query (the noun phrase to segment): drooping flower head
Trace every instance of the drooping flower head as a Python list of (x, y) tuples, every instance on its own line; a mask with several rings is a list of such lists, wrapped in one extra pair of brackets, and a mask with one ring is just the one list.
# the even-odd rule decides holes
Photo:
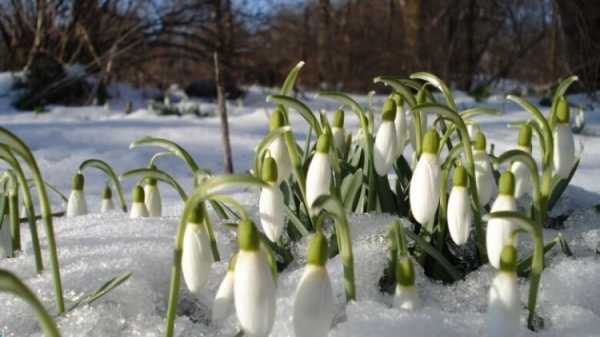
[(344, 153), (346, 150), (346, 136), (344, 126), (344, 122), (345, 114), (342, 109), (337, 109), (334, 114), (331, 131), (332, 131), (333, 141), (335, 148), (340, 152)]
[(112, 191), (109, 185), (107, 184), (104, 188), (102, 194), (102, 196), (101, 213), (105, 213), (114, 210), (114, 204), (112, 198)]
[(476, 184), (480, 205), (483, 206), (488, 204), (496, 193), (496, 183), (492, 168), (492, 166), (486, 151), (486, 145), (487, 143), (485, 135), (481, 132), (477, 132), (474, 139), (474, 147), (473, 156), (475, 167), (475, 172)]
[[(526, 194), (531, 194), (532, 188), (531, 175), (527, 166), (520, 161), (516, 161), (511, 164), (510, 170), (515, 175), (515, 198), (519, 198)], [(531, 143), (532, 137), (532, 130), (531, 126), (527, 124), (523, 124), (519, 130), (518, 143), (517, 149), (525, 152), (531, 155), (532, 147)]]
[(403, 106), (404, 102), (402, 96), (395, 94), (393, 97), (394, 101), (395, 99), (396, 107), (395, 128), (397, 141), (396, 146), (396, 157), (399, 157), (403, 152), (409, 137), (408, 134), (406, 117)]
[(438, 160), (439, 136), (435, 130), (431, 129), (425, 135), (423, 143), (423, 152), (420, 157), (414, 170), (410, 185), (409, 196), (412, 215), (422, 226), (432, 220), (439, 204), (440, 188), (440, 165)]
[(160, 217), (162, 214), (162, 203), (160, 193), (158, 187), (157, 180), (154, 178), (149, 178), (145, 180), (147, 183), (144, 188), (145, 199), (145, 203), (149, 213), (149, 216), (154, 217)]
[[(268, 148), (271, 155), (275, 160), (278, 168), (278, 178), (277, 182), (280, 183), (289, 177), (292, 169), (288, 150), (286, 142), (283, 136), (279, 136), (271, 142)], [(278, 107), (271, 115), (269, 125), (271, 131), (284, 126), (287, 124), (285, 120), (283, 111)]]
[(182, 271), (186, 285), (192, 293), (198, 296), (208, 280), (208, 276), (213, 262), (213, 258), (210, 246), (210, 242), (205, 224), (205, 215), (203, 206), (201, 205), (193, 210), (188, 218), (184, 235), (182, 258)]
[(135, 185), (132, 190), (132, 204), (130, 214), (130, 218), (148, 217), (149, 215), (147, 208), (145, 204), (145, 196), (144, 189), (139, 185)]
[(216, 293), (212, 311), (212, 321), (217, 322), (222, 320), (229, 316), (232, 311), (234, 302), (234, 275), (235, 265), (237, 258), (237, 254), (234, 254), (230, 259), (227, 272)]
[(396, 129), (394, 122), (396, 115), (396, 105), (393, 99), (390, 98), (385, 101), (383, 108), (382, 122), (378, 130), (375, 140), (373, 157), (374, 155), (374, 166), (378, 175), (383, 176), (387, 174), (397, 156), (397, 152), (396, 148), (397, 144)]
[(328, 195), (330, 190), (331, 176), (331, 166), (329, 157), (330, 139), (330, 135), (324, 134), (319, 136), (316, 147), (316, 151), (309, 166), (306, 178), (306, 197), (309, 207), (312, 207), (315, 200), (322, 195)]
[[(486, 233), (486, 242), (488, 257), (490, 264), (496, 268), (500, 268), (500, 257), (503, 248), (507, 245), (516, 245), (516, 238), (513, 239), (513, 232), (518, 228), (516, 223), (511, 219), (493, 218), (488, 221), (488, 225)], [(517, 211), (517, 205), (514, 197), (515, 179), (513, 174), (509, 171), (506, 171), (501, 174), (499, 182), (499, 194), (492, 206), (491, 212), (506, 211)]]
[(422, 305), (415, 286), (415, 274), (413, 262), (408, 256), (399, 257), (396, 267), (396, 289), (394, 297), (394, 307), (407, 310), (413, 310), (417, 309)]
[(262, 188), (259, 201), (259, 211), (260, 219), (263, 230), (268, 238), (273, 242), (277, 242), (283, 233), (285, 217), (285, 206), (282, 193), (277, 184), (277, 165), (275, 161), (272, 157), (267, 156), (264, 161), (262, 168), (262, 179), (270, 185)]
[(564, 179), (568, 177), (575, 163), (575, 149), (574, 140), (570, 125), (570, 113), (568, 104), (564, 97), (561, 97), (557, 107), (556, 119), (556, 124), (553, 131), (554, 145), (553, 159), (555, 174)]
[(452, 239), (457, 245), (461, 245), (467, 242), (471, 228), (472, 216), (472, 210), (470, 204), (470, 197), (467, 188), (468, 177), (466, 171), (463, 166), (459, 166), (454, 169), (453, 186), (449, 197), (447, 211), (447, 219), (449, 232)]
[(66, 213), (67, 217), (71, 217), (83, 215), (87, 214), (87, 203), (85, 198), (84, 189), (84, 176), (80, 173), (78, 173), (73, 176), (72, 181), (72, 188), (67, 204), (67, 209)]

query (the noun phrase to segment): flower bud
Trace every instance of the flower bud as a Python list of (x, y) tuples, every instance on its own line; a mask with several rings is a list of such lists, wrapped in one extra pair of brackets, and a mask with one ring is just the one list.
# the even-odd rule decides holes
[(461, 165), (455, 169), (453, 179), (453, 186), (448, 200), (447, 215), (447, 219), (449, 232), (452, 239), (457, 245), (461, 245), (467, 242), (471, 230), (472, 214), (472, 210), (470, 204), (470, 197), (467, 188), (467, 174), (465, 169)]
[(382, 122), (378, 130), (375, 140), (373, 157), (375, 170), (379, 176), (385, 176), (393, 164), (397, 156), (397, 143), (396, 128), (394, 122), (396, 111), (396, 107), (394, 102), (391, 98), (385, 102)]
[(184, 280), (188, 288), (194, 295), (198, 296), (200, 292), (207, 282), (213, 260), (209, 237), (205, 225), (203, 205), (194, 209), (189, 217), (184, 234), (183, 245), (182, 259), (181, 263)]
[(83, 215), (87, 215), (87, 203), (85, 198), (84, 189), (84, 176), (80, 173), (78, 173), (72, 177), (72, 189), (68, 199), (67, 204), (66, 216), (71, 217)]
[(410, 205), (413, 216), (422, 226), (432, 220), (439, 204), (440, 188), (440, 166), (437, 155), (437, 151), (439, 144), (439, 137), (435, 131), (431, 130), (425, 134), (423, 152), (416, 165), (411, 180), (409, 194)]
[(147, 208), (145, 204), (145, 195), (144, 190), (140, 185), (135, 185), (132, 191), (132, 204), (130, 212), (130, 218), (148, 217), (149, 215)]

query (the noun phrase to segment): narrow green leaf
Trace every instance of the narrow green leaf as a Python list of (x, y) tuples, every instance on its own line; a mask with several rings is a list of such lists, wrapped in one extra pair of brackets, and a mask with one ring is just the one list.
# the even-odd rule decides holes
[(574, 175), (578, 167), (581, 159), (577, 159), (570, 172), (568, 177), (564, 179), (560, 179), (560, 177), (556, 176), (553, 179), (552, 184), (552, 188), (550, 196), (548, 200), (548, 211), (552, 210), (568, 186)]
[(113, 185), (117, 191), (121, 207), (124, 212), (127, 212), (127, 205), (125, 200), (122, 186), (114, 171), (111, 166), (107, 163), (101, 160), (97, 159), (89, 159), (82, 162), (79, 167), (79, 171), (83, 172), (86, 168), (91, 167), (95, 168), (105, 173), (107, 177), (111, 180)]
[(66, 313), (70, 312), (80, 306), (85, 305), (89, 305), (96, 301), (113, 290), (117, 287), (122, 284), (130, 278), (131, 274), (129, 271), (111, 279), (105, 283), (99, 288), (95, 291), (83, 297), (67, 310)]
[(462, 275), (455, 268), (446, 258), (431, 245), (423, 239), (420, 236), (409, 230), (403, 232), (414, 241), (417, 246), (439, 263), (446, 271), (451, 278), (455, 281), (462, 279)]
[(121, 179), (126, 179), (131, 177), (148, 178), (153, 178), (157, 180), (161, 181), (167, 184), (176, 190), (183, 201), (186, 201), (188, 197), (186, 193), (176, 180), (171, 176), (167, 173), (157, 168), (140, 168), (136, 169), (130, 170), (121, 175)]
[(419, 79), (429, 83), (442, 92), (443, 96), (444, 96), (449, 107), (454, 110), (457, 108), (453, 97), (451, 92), (448, 87), (441, 79), (434, 75), (430, 73), (424, 72), (418, 72), (410, 75), (410, 79)]
[(343, 203), (345, 211), (351, 212), (354, 204), (356, 200), (362, 184), (364, 178), (362, 169), (358, 169), (355, 173), (347, 176), (343, 179), (340, 190)]
[(292, 97), (280, 95), (270, 95), (266, 97), (267, 102), (271, 102), (282, 105), (288, 108), (292, 108), (298, 112), (305, 120), (309, 125), (312, 128), (316, 131), (317, 135), (321, 135), (322, 133), (321, 127), (317, 119), (311, 109), (302, 102)]
[(300, 71), (304, 65), (305, 63), (304, 61), (300, 61), (291, 69), (286, 78), (281, 88), (280, 93), (282, 95), (289, 95), (292, 91)]
[(401, 95), (411, 108), (416, 105), (415, 98), (413, 94), (405, 85), (402, 81), (393, 77), (387, 76), (378, 76), (372, 81), (375, 83), (382, 83), (385, 85), (390, 87), (400, 95)]
[(130, 144), (130, 149), (137, 148), (143, 146), (157, 146), (172, 152), (176, 156), (185, 162), (193, 173), (202, 172), (200, 173), (208, 175), (212, 173), (207, 170), (201, 169), (196, 163), (188, 152), (179, 145), (172, 141), (165, 139), (161, 138), (149, 137), (145, 137)]

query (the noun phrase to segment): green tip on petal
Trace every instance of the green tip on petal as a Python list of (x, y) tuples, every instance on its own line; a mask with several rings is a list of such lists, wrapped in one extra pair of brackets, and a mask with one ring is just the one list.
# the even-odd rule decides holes
[(263, 164), (262, 171), (262, 179), (267, 182), (271, 183), (277, 181), (278, 171), (276, 162), (272, 157), (268, 156), (269, 157), (265, 157)]
[(197, 206), (189, 213), (188, 220), (187, 218), (188, 223), (197, 224), (197, 225), (202, 224), (204, 217), (204, 208), (202, 204), (201, 204)]
[(72, 190), (83, 190), (84, 186), (84, 176), (80, 173), (76, 173), (72, 178)]
[(106, 185), (103, 190), (102, 194), (102, 198), (105, 199), (111, 199), (112, 197), (112, 191), (109, 185)]
[(316, 151), (320, 153), (328, 153), (330, 145), (330, 135), (326, 134), (322, 134), (318, 139), (316, 147)]
[(434, 129), (430, 129), (425, 135), (424, 137), (423, 144), (423, 152), (437, 155), (439, 147), (439, 136), (437, 133)]
[(558, 124), (559, 123), (569, 123), (570, 118), (570, 114), (569, 107), (568, 103), (564, 97), (561, 97), (558, 102), (556, 114)]
[(396, 280), (397, 284), (406, 287), (414, 286), (415, 282), (415, 275), (414, 268), (412, 260), (408, 257), (401, 257), (398, 261), (396, 268)]
[(252, 221), (248, 219), (244, 219), (239, 222), (238, 227), (238, 243), (241, 250), (248, 251), (258, 251), (260, 242), (258, 231), (256, 227)]
[(228, 266), (228, 271), (234, 271), (237, 260), (238, 254), (236, 253), (230, 258)]
[(485, 151), (487, 142), (486, 139), (485, 135), (482, 132), (478, 131), (474, 137), (473, 143), (474, 141), (474, 146), (475, 150), (480, 151)]
[(333, 124), (332, 122), (333, 127), (342, 128), (344, 127), (344, 123), (345, 113), (342, 109), (339, 109), (335, 111), (333, 118)]
[(328, 258), (328, 246), (326, 237), (320, 232), (315, 234), (310, 243), (308, 247), (307, 264), (318, 266), (324, 266)]
[(532, 127), (528, 124), (523, 124), (520, 128), (519, 132), (518, 141), (518, 145), (521, 146), (528, 148), (531, 148), (532, 136)]
[(270, 129), (270, 130), (274, 130), (281, 127), (285, 125), (285, 121), (282, 109), (277, 108), (271, 115), (269, 123)]
[(459, 186), (466, 187), (468, 177), (465, 169), (463, 166), (459, 166), (455, 168), (453, 178), (453, 185), (455, 186)]
[(513, 245), (506, 245), (503, 249), (500, 258), (500, 270), (507, 272), (515, 272), (517, 268), (517, 259), (518, 255), (517, 250)]
[(394, 120), (396, 116), (396, 104), (394, 100), (390, 98), (388, 98), (385, 102), (383, 108), (383, 112), (382, 119), (385, 121), (394, 121)]
[(142, 202), (143, 204), (145, 197), (144, 191), (142, 187), (143, 186), (138, 185), (135, 185), (132, 191), (132, 199), (134, 203), (137, 202)]
[(504, 171), (501, 175), (499, 179), (499, 194), (510, 195), (514, 195), (515, 183), (515, 179), (513, 173), (509, 171)]

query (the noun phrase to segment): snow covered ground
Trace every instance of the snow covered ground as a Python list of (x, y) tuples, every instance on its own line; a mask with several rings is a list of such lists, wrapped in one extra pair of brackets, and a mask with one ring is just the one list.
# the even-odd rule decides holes
[[(57, 320), (63, 336), (163, 336), (164, 330), (174, 235), (182, 205), (176, 193), (161, 185), (165, 217), (158, 219), (129, 220), (126, 215), (118, 212), (108, 215), (93, 214), (72, 219), (57, 218), (55, 228), (67, 305), (121, 272), (130, 271), (134, 274), (127, 282), (93, 305), (80, 308)], [(119, 172), (145, 166), (155, 149), (148, 148), (129, 150), (128, 146), (133, 140), (149, 135), (171, 139), (186, 148), (202, 167), (221, 173), (223, 167), (218, 118), (170, 117), (155, 117), (145, 110), (141, 95), (136, 95), (133, 114), (126, 116), (121, 112), (132, 91), (122, 86), (123, 94), (107, 107), (49, 107), (50, 112), (42, 114), (16, 112), (10, 107), (6, 74), (0, 74), (0, 125), (14, 132), (30, 145), (47, 180), (65, 193), (69, 192), (71, 177), (84, 159), (93, 158), (105, 160)], [(390, 308), (391, 298), (379, 292), (377, 282), (384, 268), (385, 250), (383, 235), (392, 218), (388, 216), (358, 215), (350, 217), (354, 244), (358, 301), (344, 308), (342, 268), (338, 257), (328, 262), (339, 309), (330, 336), (481, 336), (484, 332), (484, 315), (492, 269), (487, 265), (451, 287), (431, 282), (419, 271), (417, 278), (418, 290), (425, 303), (424, 308), (415, 312), (404, 312)], [(521, 336), (600, 336), (600, 258), (595, 252), (600, 242), (600, 213), (591, 206), (600, 203), (600, 151), (600, 115), (597, 111), (587, 110), (585, 133), (576, 137), (585, 147), (584, 158), (560, 205), (560, 211), (573, 211), (563, 231), (576, 256), (568, 259), (556, 251), (552, 253), (542, 278), (539, 311), (546, 322), (546, 329), (537, 335), (523, 328)], [(230, 123), (235, 170), (240, 173), (249, 169), (255, 146), (267, 131), (267, 116), (272, 106), (264, 102), (265, 89), (252, 87), (243, 102), (229, 105)], [(226, 262), (215, 263), (207, 286), (198, 300), (182, 286), (176, 329), (176, 336), (234, 336), (237, 332), (234, 315), (217, 326), (208, 324), (213, 297), (226, 269)], [(529, 118), (527, 114), (497, 95), (480, 105), (497, 107), (504, 114), (477, 118), (498, 154), (514, 146), (517, 131), (506, 127), (508, 122)], [(36, 275), (28, 234), (24, 231), (25, 251), (17, 258), (0, 261), (0, 267), (13, 271), (29, 285), (48, 308), (54, 308), (50, 274)], [(30, 310), (24, 302), (0, 293), (0, 336), (41, 336)], [(291, 313), (294, 291), (302, 272), (302, 263), (296, 262), (280, 275), (278, 282), (277, 318), (272, 336), (292, 336)], [(102, 174), (90, 170), (86, 175), (86, 191), (90, 208), (94, 211), (99, 209), (99, 194), (105, 182)], [(177, 178), (187, 190), (191, 190), (191, 176), (183, 163), (172, 157), (159, 160), (159, 166)], [(235, 234), (217, 225), (217, 238), (224, 262), (235, 249)], [(236, 195), (256, 219), (257, 194), (251, 191)], [(315, 99), (309, 94), (306, 101), (314, 111), (336, 109), (336, 104)], [(306, 126), (298, 115), (292, 113), (291, 123), (300, 140), (306, 136)], [(468, 96), (457, 94), (457, 102), (462, 108), (475, 104)], [(357, 120), (347, 112), (346, 126), (357, 129)], [(522, 303), (526, 303), (528, 283), (521, 279)], [(578, 96), (569, 99), (586, 106), (590, 103), (586, 97)], [(124, 181), (127, 198), (134, 181)], [(384, 96), (375, 96), (374, 106), (381, 106)], [(548, 229), (545, 234), (548, 241), (558, 232)], [(367, 105), (367, 96), (356, 96), (360, 103)], [(54, 211), (65, 207), (55, 198)], [(304, 247), (298, 247), (298, 253), (303, 255)], [(522, 318), (527, 316), (523, 305)]]

